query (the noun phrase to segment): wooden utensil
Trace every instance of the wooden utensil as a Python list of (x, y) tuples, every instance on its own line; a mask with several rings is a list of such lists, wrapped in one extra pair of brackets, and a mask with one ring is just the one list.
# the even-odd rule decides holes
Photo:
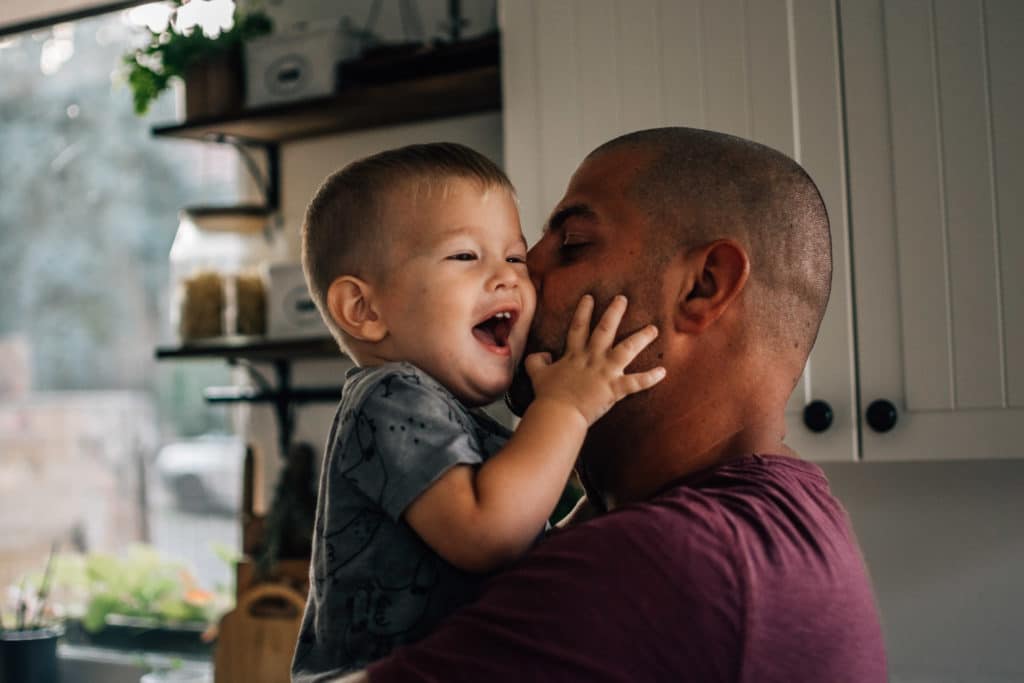
[(303, 615), (305, 599), (295, 591), (285, 586), (267, 583), (255, 586), (244, 594), (235, 608), (221, 619), (214, 659), (215, 683), (287, 683), (290, 679), (290, 667)]

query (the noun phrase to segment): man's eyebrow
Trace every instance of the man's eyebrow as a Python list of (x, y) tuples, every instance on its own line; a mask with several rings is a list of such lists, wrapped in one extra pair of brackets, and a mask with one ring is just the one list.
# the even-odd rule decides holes
[(580, 217), (589, 219), (593, 219), (596, 214), (587, 204), (579, 203), (564, 207), (553, 214), (544, 228), (544, 232), (559, 230), (565, 222), (574, 217)]

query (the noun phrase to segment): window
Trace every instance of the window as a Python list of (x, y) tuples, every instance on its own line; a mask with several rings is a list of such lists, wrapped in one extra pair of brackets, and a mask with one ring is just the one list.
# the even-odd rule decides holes
[(168, 320), (169, 253), (182, 206), (237, 202), (241, 183), (236, 151), (228, 147), (152, 139), (151, 123), (174, 119), (175, 97), (165, 96), (144, 120), (133, 115), (130, 90), (116, 76), (123, 54), (143, 39), (147, 7), (67, 23), (36, 32), (0, 38), (0, 400), (0, 587), (26, 572), (41, 570), (52, 541), (90, 551), (118, 551), (135, 542), (152, 542), (159, 550), (194, 567), (201, 585), (228, 582), (231, 570), (211, 549), (215, 543), (238, 548), (237, 489), (240, 484), (240, 446), (228, 436), (229, 415), (202, 402), (204, 386), (230, 383), (229, 369), (221, 362), (155, 363), (153, 348), (171, 338)]

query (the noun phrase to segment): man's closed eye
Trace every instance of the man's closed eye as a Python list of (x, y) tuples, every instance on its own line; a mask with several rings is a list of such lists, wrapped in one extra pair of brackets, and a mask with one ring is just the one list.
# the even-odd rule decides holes
[(567, 232), (562, 242), (559, 246), (559, 254), (564, 259), (571, 259), (576, 257), (582, 249), (590, 245), (589, 241), (581, 235)]

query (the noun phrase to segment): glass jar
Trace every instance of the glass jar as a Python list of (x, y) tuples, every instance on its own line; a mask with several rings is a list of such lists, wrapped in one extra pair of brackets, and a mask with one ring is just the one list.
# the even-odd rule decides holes
[(229, 335), (260, 335), (266, 332), (266, 285), (268, 264), (284, 259), (284, 242), (273, 228), (271, 217), (263, 207), (194, 207), (181, 210), (178, 229), (170, 251), (171, 295), (171, 322), (180, 342)]

